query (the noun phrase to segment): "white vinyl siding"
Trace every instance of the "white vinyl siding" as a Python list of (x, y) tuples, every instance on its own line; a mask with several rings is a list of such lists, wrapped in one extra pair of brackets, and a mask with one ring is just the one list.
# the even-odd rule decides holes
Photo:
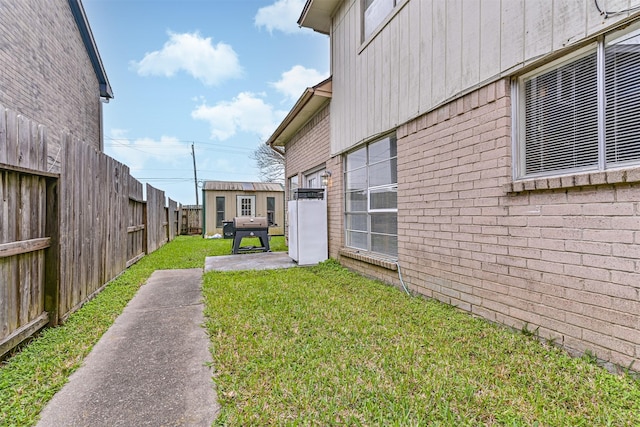
[(599, 42), (568, 57), (518, 79), (519, 110), (517, 114), (519, 132), (517, 136), (515, 179), (608, 169), (629, 164), (640, 163), (640, 52), (640, 29), (620, 36), (600, 38)]
[[(532, 63), (571, 46), (576, 46), (629, 18), (629, 14), (622, 14), (603, 19), (592, 1), (540, 1), (418, 0), (400, 1), (365, 40), (363, 19), (365, 3), (361, 0), (346, 0), (339, 5), (333, 16), (330, 41), (333, 92), (331, 104), (331, 156), (352, 150), (375, 135), (379, 135), (479, 87), (515, 73)], [(623, 7), (640, 6), (640, 0), (628, 0)]]
[(397, 256), (397, 152), (395, 136), (390, 136), (372, 143), (346, 155), (345, 166), (345, 222), (346, 246), (389, 255)]

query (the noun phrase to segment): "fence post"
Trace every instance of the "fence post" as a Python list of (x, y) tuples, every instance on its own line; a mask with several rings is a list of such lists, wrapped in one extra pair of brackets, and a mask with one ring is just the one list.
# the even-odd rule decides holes
[(171, 220), (170, 216), (171, 206), (170, 201), (165, 209), (165, 216), (167, 225), (166, 228), (166, 241), (169, 242), (171, 241), (171, 228), (170, 230), (171, 224)]
[(60, 276), (60, 262), (61, 258), (59, 232), (61, 225), (59, 207), (60, 209), (59, 196), (58, 179), (47, 179), (46, 192), (46, 221), (45, 230), (46, 234), (51, 240), (50, 247), (46, 249), (45, 254), (44, 308), (49, 316), (49, 326), (58, 326), (59, 316)]
[[(144, 227), (143, 230), (143, 250), (144, 254), (148, 254), (148, 235), (149, 231), (148, 210), (147, 203), (146, 200), (143, 206), (143, 212), (142, 219)], [(148, 195), (147, 198), (148, 200)]]

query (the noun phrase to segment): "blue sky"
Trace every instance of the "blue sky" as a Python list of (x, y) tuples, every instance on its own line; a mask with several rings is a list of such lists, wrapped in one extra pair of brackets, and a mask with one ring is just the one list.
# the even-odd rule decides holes
[(198, 180), (259, 181), (259, 173), (249, 156), (258, 145), (263, 143), (288, 112), (306, 87), (314, 85), (329, 75), (329, 38), (297, 26), (296, 22), (304, 5), (303, 0), (83, 0), (83, 4), (115, 97), (104, 108), (105, 153), (130, 166), (133, 176), (165, 191), (167, 196), (183, 204), (195, 204), (191, 143), (195, 145)]

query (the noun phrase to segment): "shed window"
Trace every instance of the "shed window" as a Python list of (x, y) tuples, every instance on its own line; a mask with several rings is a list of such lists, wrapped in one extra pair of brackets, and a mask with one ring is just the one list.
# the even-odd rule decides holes
[(640, 57), (640, 28), (603, 37), (595, 44), (541, 69), (519, 78), (517, 95), (519, 99), (518, 105), (519, 129), (516, 147), (515, 178), (523, 178), (571, 173), (582, 171), (596, 171), (640, 163)]
[(223, 222), (225, 219), (225, 197), (223, 196), (216, 196), (216, 227), (218, 228), (222, 228), (223, 226)]
[(271, 226), (276, 225), (275, 222), (275, 197), (267, 197), (267, 217), (268, 225)]

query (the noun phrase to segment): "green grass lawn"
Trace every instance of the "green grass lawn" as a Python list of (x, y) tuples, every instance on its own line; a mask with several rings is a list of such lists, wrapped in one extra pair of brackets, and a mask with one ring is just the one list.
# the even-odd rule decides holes
[(253, 272), (211, 272), (206, 274), (204, 286), (208, 330), (211, 337), (218, 396), (223, 408), (217, 425), (320, 425), (453, 426), (498, 425), (519, 426), (640, 426), (640, 383), (629, 376), (611, 374), (587, 360), (571, 358), (557, 348), (543, 344), (531, 336), (494, 325), (438, 302), (409, 297), (397, 289), (357, 276), (331, 261), (317, 267)]
[[(69, 317), (68, 321), (62, 326), (45, 330), (13, 356), (4, 360), (0, 366), (0, 426), (24, 426), (34, 424), (39, 413), (53, 396), (66, 382), (71, 373), (79, 367), (83, 359), (102, 335), (111, 325), (140, 287), (156, 269), (203, 268), (205, 256), (227, 255), (231, 253), (232, 240), (214, 239), (205, 239), (195, 236), (179, 236), (175, 240), (142, 259), (109, 284), (98, 296)], [(286, 248), (283, 237), (273, 237), (271, 241), (271, 250), (282, 250)], [(248, 241), (242, 244), (252, 244)]]
[[(255, 272), (212, 272), (205, 275), (204, 290), (218, 394), (222, 407), (218, 425), (530, 425), (551, 426), (640, 425), (640, 383), (628, 376), (612, 375), (584, 359), (572, 359), (554, 347), (545, 346), (530, 336), (495, 326), (438, 302), (412, 298), (394, 288), (350, 273), (331, 261), (317, 267)], [(131, 267), (59, 327), (46, 330), (0, 366), (0, 425), (33, 425), (43, 407), (62, 386), (148, 277), (157, 269), (202, 268), (205, 256), (228, 255), (232, 241), (181, 236)], [(283, 237), (271, 239), (271, 250), (286, 250)]]

